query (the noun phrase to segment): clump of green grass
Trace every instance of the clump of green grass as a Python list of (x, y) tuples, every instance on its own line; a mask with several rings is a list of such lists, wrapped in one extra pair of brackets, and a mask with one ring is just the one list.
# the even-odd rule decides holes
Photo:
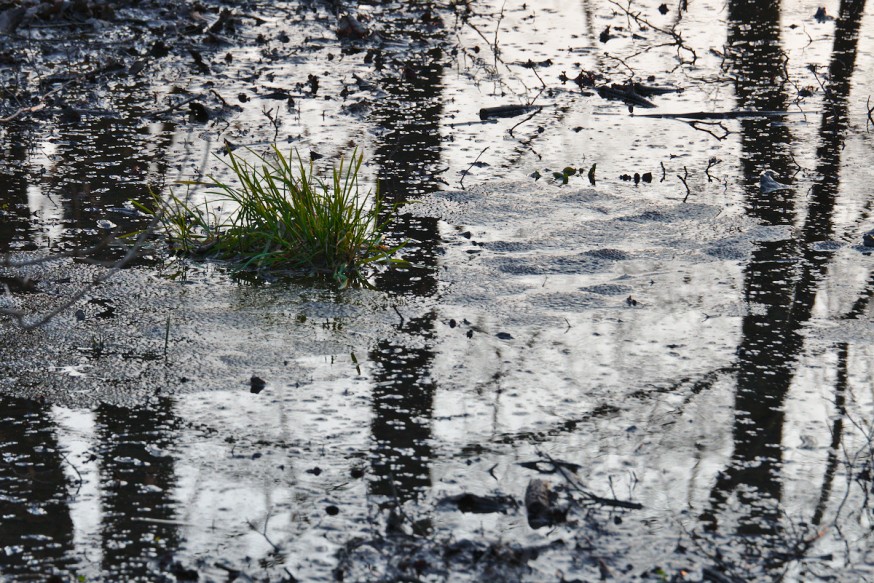
[[(315, 175), (312, 163), (306, 164), (293, 152), (286, 156), (274, 144), (273, 157), (269, 158), (250, 152), (256, 160), (251, 162), (228, 151), (228, 165), (236, 180), (233, 184), (210, 178), (210, 182), (189, 181), (184, 184), (212, 186), (208, 203), (195, 205), (173, 194), (158, 207), (163, 230), (175, 250), (190, 255), (208, 255), (232, 261), (241, 269), (289, 269), (332, 274), (341, 284), (361, 276), (362, 268), (375, 263), (398, 262), (393, 256), (404, 244), (388, 247), (382, 241), (387, 221), (384, 205), (378, 194), (360, 196), (358, 177), (363, 158), (354, 151), (350, 162), (340, 161), (327, 182)], [(224, 217), (209, 207), (234, 209)]]

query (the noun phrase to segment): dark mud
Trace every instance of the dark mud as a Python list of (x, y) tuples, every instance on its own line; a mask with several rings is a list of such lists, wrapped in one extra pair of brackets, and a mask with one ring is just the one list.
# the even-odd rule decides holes
[[(786, 6), (757, 2), (655, 4), (494, 2), (341, 4), (328, 2), (7, 2), (0, 4), (0, 285), (0, 572), (7, 580), (116, 581), (593, 581), (865, 581), (874, 578), (870, 539), (873, 449), (871, 445), (872, 260), (863, 235), (870, 230), (871, 8), (863, 0)], [(222, 150), (264, 152), (273, 141), (297, 150), (323, 169), (356, 146), (365, 154), (364, 180), (402, 208), (388, 239), (406, 242), (407, 267), (373, 270), (365, 287), (342, 289), (326, 280), (234, 273), (224, 264), (169, 256), (160, 237), (151, 236), (125, 261), (133, 241), (115, 238), (150, 226), (133, 205), (202, 175), (223, 175)], [(760, 175), (768, 169), (788, 188), (761, 188)]]

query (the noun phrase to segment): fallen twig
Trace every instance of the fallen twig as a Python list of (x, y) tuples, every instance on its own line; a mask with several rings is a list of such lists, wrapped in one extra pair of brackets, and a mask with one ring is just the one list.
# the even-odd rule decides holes
[(524, 119), (520, 121), (510, 128), (509, 131), (510, 136), (514, 137), (513, 132), (516, 128), (530, 120), (541, 111), (539, 107), (528, 116)]
[(643, 509), (643, 505), (639, 503), (612, 498), (607, 498), (595, 495), (587, 490), (579, 483), (578, 479), (566, 470), (567, 464), (555, 460), (548, 454), (541, 452), (537, 452), (552, 464), (556, 472), (560, 474), (577, 493), (581, 494), (589, 501), (595, 504), (606, 506), (636, 510)]
[(501, 106), (482, 108), (479, 111), (479, 116), (481, 120), (496, 118), (515, 117), (529, 112), (533, 110), (537, 111), (541, 110), (541, 106), (527, 105), (505, 105)]

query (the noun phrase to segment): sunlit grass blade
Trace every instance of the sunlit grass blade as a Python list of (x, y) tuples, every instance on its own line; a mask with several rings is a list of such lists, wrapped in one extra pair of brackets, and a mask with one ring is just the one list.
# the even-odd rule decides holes
[[(226, 163), (236, 181), (224, 182), (211, 177), (208, 182), (186, 182), (190, 184), (208, 185), (216, 190), (208, 192), (210, 204), (234, 208), (223, 220), (205, 204), (194, 205), (171, 193), (163, 202), (156, 198), (156, 208), (162, 208), (161, 225), (174, 249), (187, 254), (197, 254), (206, 247), (216, 257), (233, 261), (241, 269), (306, 269), (313, 272), (331, 273), (340, 282), (360, 277), (365, 266), (376, 263), (396, 264), (401, 261), (393, 256), (405, 245), (385, 246), (382, 239), (389, 222), (379, 192), (360, 196), (358, 179), (363, 157), (355, 151), (349, 161), (341, 159), (326, 181), (315, 175), (312, 162), (306, 164), (294, 150), (286, 156), (274, 144), (271, 158), (252, 152), (253, 160), (247, 160), (229, 151)], [(147, 210), (146, 205), (138, 205), (141, 210)]]

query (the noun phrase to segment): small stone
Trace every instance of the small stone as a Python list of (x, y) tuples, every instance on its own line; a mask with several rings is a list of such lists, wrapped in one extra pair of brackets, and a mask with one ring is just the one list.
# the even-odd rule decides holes
[(250, 379), (250, 392), (253, 394), (259, 394), (266, 386), (266, 382), (258, 376), (254, 375)]

